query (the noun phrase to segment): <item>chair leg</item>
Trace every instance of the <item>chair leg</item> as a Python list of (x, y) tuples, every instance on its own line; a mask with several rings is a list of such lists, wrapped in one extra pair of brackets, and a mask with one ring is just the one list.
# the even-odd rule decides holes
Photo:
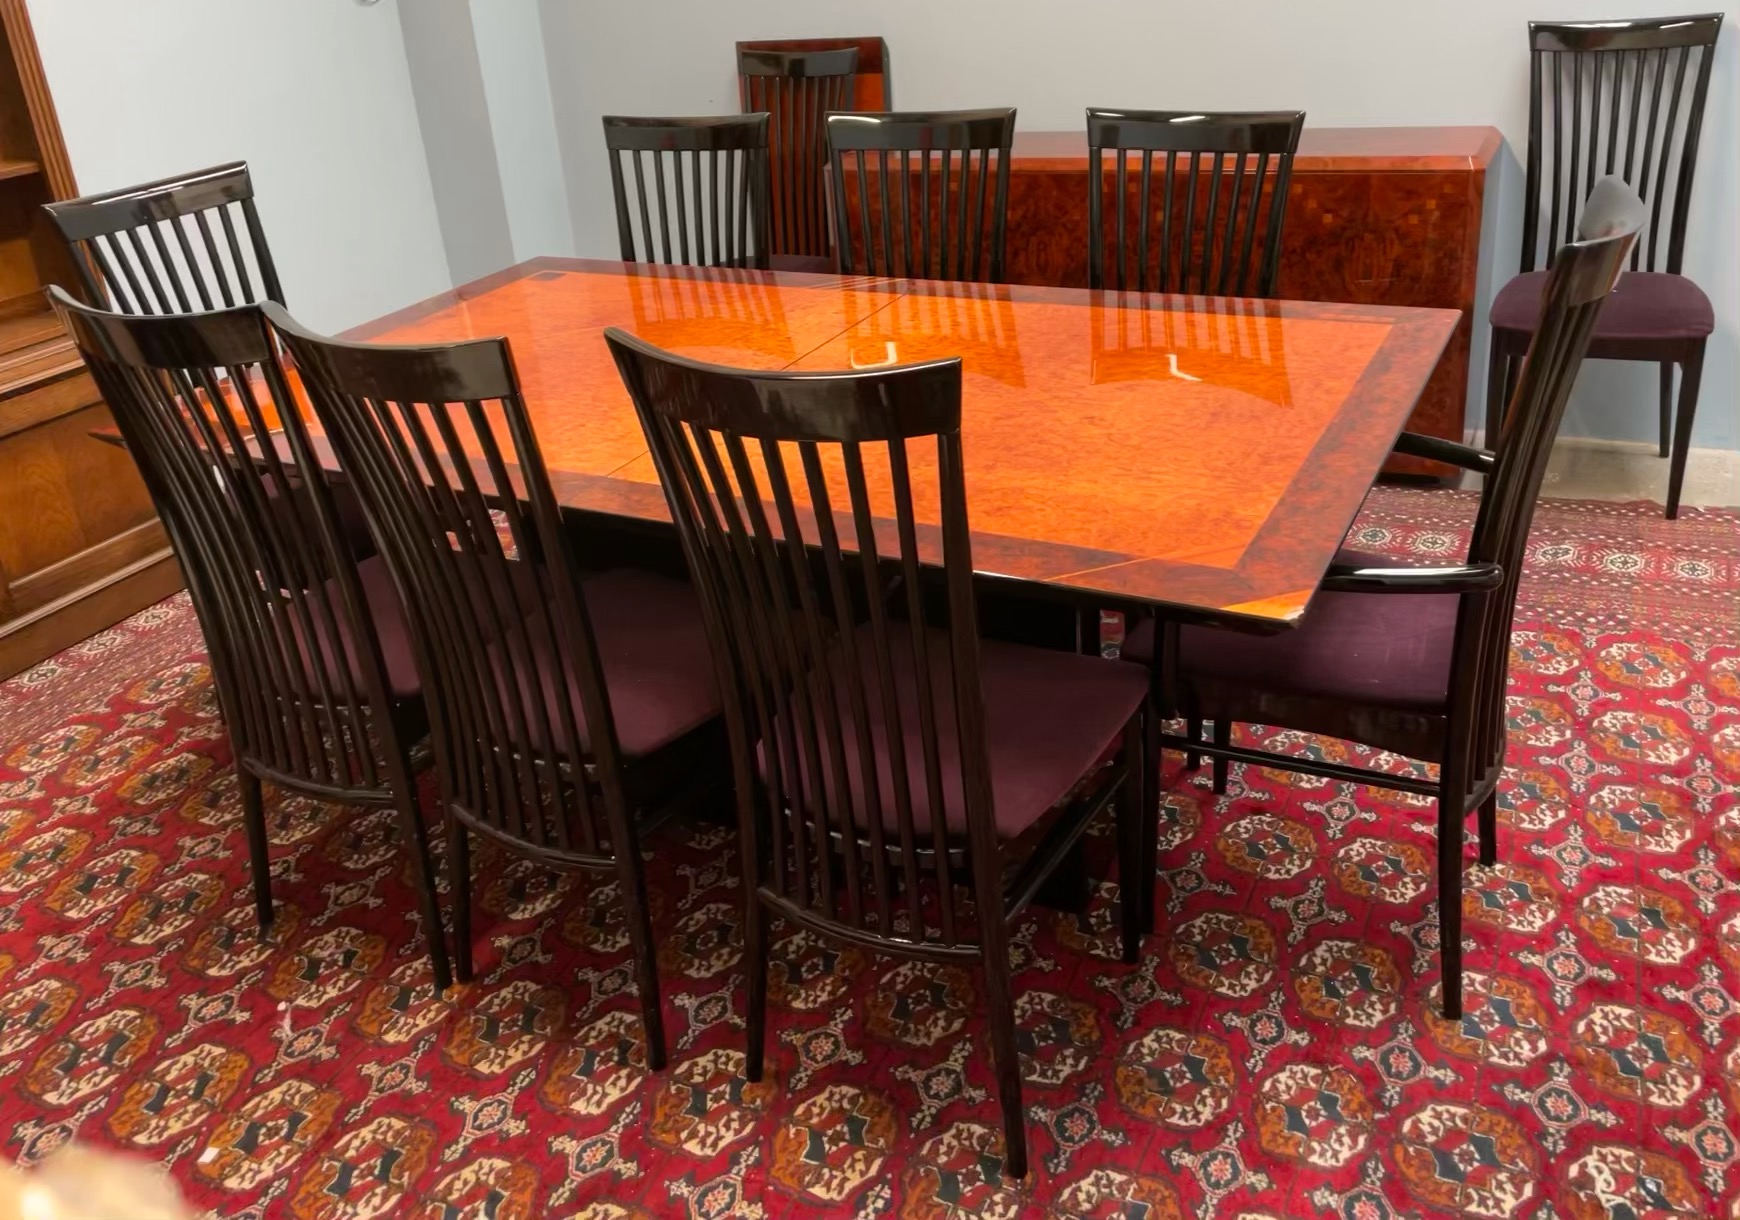
[(1672, 417), (1674, 378), (1674, 364), (1670, 361), (1663, 361), (1660, 365), (1659, 426), (1659, 456), (1669, 457), (1672, 434)]
[(1669, 520), (1677, 518), (1700, 386), (1704, 349), (1701, 343), (1682, 363), (1677, 416), (1675, 421), (1666, 510), (1666, 515)]
[(1145, 786), (1142, 798), (1141, 839), (1140, 853), (1145, 864), (1142, 875), (1147, 889), (1141, 904), (1144, 934), (1154, 933), (1156, 925), (1158, 830), (1158, 812), (1161, 788), (1160, 714), (1156, 706), (1151, 703), (1143, 711), (1143, 743)]
[(666, 1049), (656, 957), (656, 946), (651, 925), (643, 872), (637, 848), (630, 848), (618, 857), (619, 886), (623, 895), (625, 920), (630, 936), (646, 1041), (646, 1055), (649, 1070), (662, 1070), (666, 1062)]
[(274, 916), (271, 892), (267, 828), (265, 824), (262, 780), (239, 764), (236, 769), (242, 805), (244, 829), (249, 850), (250, 866), (258, 924), (262, 934), (270, 929)]
[[(1230, 768), (1230, 759), (1218, 756), (1213, 759), (1213, 791), (1218, 795), (1224, 795), (1227, 791)], [(1230, 746), (1232, 723), (1226, 717), (1217, 717), (1214, 722), (1213, 741), (1216, 746), (1224, 749)]]
[[(1516, 396), (1528, 344), (1525, 343), (1519, 350), (1514, 350), (1508, 353), (1505, 369), (1504, 392), (1502, 402), (1505, 410)], [(1493, 448), (1489, 444), (1488, 449)]]
[(745, 1076), (751, 1083), (762, 1080), (764, 1066), (768, 958), (767, 915), (764, 905), (751, 886), (746, 902), (744, 948), (748, 977), (746, 1012), (746, 1037)]
[(400, 830), (412, 857), (414, 878), (420, 891), (423, 928), (429, 951), (436, 992), (443, 993), (453, 984), (446, 937), (442, 919), (433, 862), (429, 850), (428, 838), (419, 809), (415, 784), (406, 765), (404, 782), (395, 781), (395, 804), (400, 824)]
[[(1187, 718), (1187, 737), (1193, 742), (1201, 740), (1203, 722), (1201, 716), (1192, 716)], [(1198, 769), (1201, 764), (1201, 754), (1189, 750), (1186, 755), (1186, 769), (1192, 771)]]
[(1446, 1020), (1455, 1020), (1461, 1017), (1462, 944), (1461, 940), (1464, 818), (1464, 787), (1460, 775), (1445, 775), (1441, 783), (1438, 804), (1438, 901), (1441, 982), (1443, 997), (1443, 1015)]
[(1495, 450), (1502, 427), (1503, 414), (1506, 404), (1509, 356), (1504, 347), (1500, 332), (1494, 331), (1491, 338), (1489, 360), (1484, 445), (1489, 450)]
[(1145, 921), (1142, 908), (1151, 888), (1145, 873), (1154, 871), (1153, 857), (1143, 860), (1142, 849), (1146, 838), (1143, 802), (1147, 786), (1147, 761), (1144, 754), (1143, 714), (1139, 711), (1124, 728), (1123, 753), (1126, 773), (1116, 812), (1117, 832), (1120, 853), (1119, 868), (1120, 907), (1123, 961), (1131, 964), (1138, 960)]
[(1495, 790), (1481, 805), (1478, 814), (1479, 860), (1482, 866), (1491, 867), (1497, 863), (1497, 795)]
[(473, 977), (472, 943), (470, 914), (471, 900), (470, 833), (457, 818), (449, 817), (447, 821), (448, 849), (446, 862), (453, 924), (453, 968), (459, 982), (470, 982)]
[(992, 1051), (1005, 1139), (1004, 1177), (1010, 1180), (1023, 1179), (1027, 1173), (1027, 1148), (1024, 1112), (1021, 1093), (1021, 1077), (1007, 946), (1001, 943), (995, 955), (988, 951), (985, 961), (986, 991)]

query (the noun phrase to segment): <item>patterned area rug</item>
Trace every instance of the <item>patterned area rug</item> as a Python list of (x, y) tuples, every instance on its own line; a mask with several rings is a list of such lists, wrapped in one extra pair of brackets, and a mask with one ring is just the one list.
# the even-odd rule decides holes
[[(268, 941), (255, 935), (228, 751), (191, 610), (177, 597), (0, 688), (0, 1139), (24, 1163), (75, 1137), (163, 1160), (194, 1203), (222, 1216), (628, 1219), (632, 1217), (1233, 1217), (1736, 1218), (1740, 1092), (1740, 515), (1707, 511), (1665, 524), (1652, 506), (1548, 502), (1537, 520), (1514, 655), (1512, 772), (1503, 793), (1502, 865), (1467, 869), (1467, 1016), (1447, 1025), (1437, 1012), (1430, 805), (1416, 799), (1250, 768), (1217, 800), (1200, 777), (1169, 769), (1162, 821), (1162, 926), (1135, 967), (1118, 962), (1109, 882), (1085, 916), (1029, 915), (1014, 945), (1034, 1172), (1025, 1184), (1005, 1185), (975, 974), (877, 959), (786, 929), (776, 936), (768, 1081), (742, 1080), (736, 845), (721, 829), (675, 829), (648, 845), (673, 1066), (646, 1072), (612, 888), (485, 859), (477, 917), (479, 981), (445, 1002), (432, 996), (408, 878), (386, 821), (289, 799), (270, 805), (279, 922)], [(1458, 551), (1474, 501), (1459, 493), (1380, 490), (1358, 528), (1361, 546), (1417, 556)]]

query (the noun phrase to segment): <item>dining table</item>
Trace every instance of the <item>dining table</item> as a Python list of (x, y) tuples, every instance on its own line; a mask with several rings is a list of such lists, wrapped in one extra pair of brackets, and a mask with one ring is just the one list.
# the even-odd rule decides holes
[[(1457, 309), (1245, 299), (538, 257), (348, 330), (344, 339), (394, 344), (429, 344), (500, 336), (508, 340), (538, 445), (580, 562), (589, 567), (637, 566), (683, 576), (684, 560), (638, 419), (603, 337), (612, 326), (689, 359), (764, 370), (862, 370), (953, 356), (962, 360), (961, 440), (981, 631), (988, 636), (1098, 652), (1097, 624), (1106, 613), (1153, 613), (1170, 626), (1191, 622), (1268, 635), (1298, 624), (1461, 320)], [(1063, 912), (1085, 911), (1092, 884), (1078, 844), (1075, 862), (1059, 869), (1035, 901)], [(313, 448), (329, 472), (343, 480), (331, 448), (311, 418)], [(921, 542), (940, 522), (917, 520)], [(123, 443), (111, 427), (99, 439)]]
[(1260, 634), (1285, 631), (1300, 620), (1461, 318), (1457, 310), (1156, 294), (1003, 284), (944, 282), (538, 257), (349, 330), (344, 338), (413, 345), (505, 335), (539, 444), (561, 507), (592, 530), (674, 541), (675, 533), (640, 425), (603, 338), (610, 326), (692, 360), (763, 370), (867, 369), (954, 356), (963, 363), (962, 441), (974, 568), (986, 588), (1088, 611), (1156, 612), (1171, 622), (1215, 624)]

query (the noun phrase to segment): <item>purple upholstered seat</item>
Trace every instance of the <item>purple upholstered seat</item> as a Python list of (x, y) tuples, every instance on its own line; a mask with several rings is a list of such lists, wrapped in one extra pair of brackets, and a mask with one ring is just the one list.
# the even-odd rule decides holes
[[(1093, 770), (1146, 697), (1150, 676), (1138, 666), (1065, 652), (987, 641), (981, 643), (981, 675), (995, 823), (1005, 841), (1019, 837)], [(946, 633), (931, 631), (927, 641), (927, 659), (936, 706), (945, 826), (952, 834), (964, 833), (967, 827)], [(899, 644), (891, 643), (895, 687), (915, 832), (928, 835), (933, 820), (922, 747), (916, 669), (904, 627), (897, 626)], [(885, 828), (899, 826), (886, 715), (882, 714), (869, 629), (860, 627), (856, 655), (865, 675), (879, 801)], [(859, 759), (857, 727), (844, 680), (844, 655), (836, 649), (832, 659), (847, 773), (855, 809), (862, 820), (866, 806), (863, 769)], [(832, 761), (824, 756), (823, 771), (832, 780)], [(765, 779), (768, 767), (762, 754), (760, 766)]]
[[(620, 748), (626, 757), (645, 757), (719, 715), (722, 709), (713, 663), (697, 598), (689, 585), (644, 572), (620, 568), (587, 578), (580, 582), (603, 670)], [(563, 672), (576, 713), (580, 716), (581, 698), (577, 678), (548, 653), (547, 632), (536, 628), (527, 634), (535, 641), (531, 661), (544, 693), (547, 717), (556, 717), (555, 683), (558, 672)], [(493, 664), (525, 664), (525, 659), (498, 644), (489, 648)], [(590, 747), (591, 735), (583, 720), (578, 727), (584, 747)], [(529, 721), (535, 739), (541, 733), (535, 715)]]
[(769, 256), (769, 269), (778, 272), (792, 272), (829, 275), (837, 273), (836, 259), (831, 255), (809, 255), (773, 254)]
[[(1615, 290), (1604, 302), (1596, 324), (1596, 340), (1691, 338), (1708, 336), (1714, 330), (1714, 311), (1708, 296), (1693, 281), (1681, 275), (1647, 272), (1627, 272), (1621, 276)], [(1548, 271), (1522, 273), (1507, 283), (1493, 303), (1490, 319), (1495, 328), (1532, 333), (1537, 325)]]
[[(390, 696), (396, 699), (412, 699), (421, 695), (421, 683), (412, 652), (405, 615), (388, 570), (379, 556), (371, 556), (357, 564), (358, 579), (378, 640)], [(361, 661), (349, 622), (342, 617), (343, 607), (336, 582), (327, 582), (327, 599), (337, 615), (334, 626), (343, 643), (343, 650), (358, 697), (364, 696)], [(336, 656), (324, 623), (316, 616), (313, 627), (328, 680), (336, 696), (342, 690)], [(301, 640), (301, 625), (292, 619), (291, 627), (305, 659), (310, 651)]]
[[(1358, 703), (1428, 713), (1442, 712), (1447, 704), (1454, 633), (1460, 597), (1456, 594), (1419, 594), (1324, 592), (1314, 597), (1302, 622), (1294, 629), (1267, 637), (1185, 626), (1179, 633), (1179, 664), (1186, 678), (1253, 687), (1267, 692)], [(1122, 651), (1130, 659), (1147, 663), (1154, 655), (1152, 619), (1133, 630)], [(1335, 557), (1338, 564), (1372, 567), (1408, 567), (1407, 561), (1344, 549)]]
[[(607, 683), (621, 748), (630, 757), (648, 754), (719, 714), (721, 706), (698, 603), (689, 586), (640, 571), (616, 570), (585, 579), (582, 585)], [(358, 564), (359, 582), (375, 626), (391, 698), (401, 700), (416, 698), (423, 693), (404, 612), (387, 568), (378, 556)], [(554, 680), (560, 666), (539, 646), (531, 660), (546, 698), (546, 716), (554, 717)], [(336, 624), (360, 695), (361, 671), (357, 650), (347, 622)], [(531, 614), (540, 614), (530, 581), (515, 581), (516, 600)], [(317, 623), (316, 628), (329, 682), (338, 683), (333, 651)], [(577, 710), (580, 702), (578, 686), (570, 674), (570, 696)], [(498, 666), (505, 650), (495, 644), (489, 653)], [(590, 746), (590, 734), (583, 722), (580, 726), (583, 744)], [(536, 731), (538, 721), (527, 708), (526, 722)], [(533, 630), (532, 639), (543, 639), (545, 632)], [(516, 563), (515, 572), (531, 571)]]

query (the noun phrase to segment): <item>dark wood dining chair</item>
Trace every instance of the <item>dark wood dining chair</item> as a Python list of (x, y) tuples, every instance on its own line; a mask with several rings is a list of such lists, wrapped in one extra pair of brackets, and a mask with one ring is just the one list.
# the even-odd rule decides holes
[(810, 38), (740, 40), (736, 44), (736, 51), (740, 58), (745, 52), (810, 52), (856, 50), (858, 56), (854, 72), (853, 89), (847, 106), (838, 108), (871, 111), (884, 111), (894, 109), (891, 55), (886, 40), (880, 37), (856, 37), (825, 36)]
[(777, 269), (831, 272), (834, 268), (824, 181), (826, 153), (823, 119), (828, 112), (852, 109), (859, 53), (855, 46), (828, 50), (770, 50), (739, 46), (737, 53), (741, 110), (770, 114), (771, 214), (771, 249)]
[(456, 975), (472, 977), (470, 835), (479, 834), (506, 852), (556, 869), (606, 874), (617, 881), (633, 954), (649, 1065), (662, 1068), (666, 1053), (653, 937), (639, 843), (652, 819), (669, 811), (671, 782), (696, 770), (695, 743), (719, 717), (721, 703), (699, 605), (689, 585), (626, 568), (582, 575), (571, 549), (505, 338), (423, 347), (350, 344), (314, 336), (270, 306), (269, 315), (304, 377), (312, 404), (378, 538), (382, 556), (407, 608), (411, 652), (424, 683), (447, 829)]
[(269, 300), (284, 304), (284, 294), (256, 209), (250, 172), (245, 162), (234, 162), (145, 184), (43, 205), (73, 251), (88, 304), (128, 314), (162, 314), (212, 310)]
[[(958, 359), (859, 373), (759, 373), (688, 362), (614, 329), (605, 332), (646, 434), (704, 609), (724, 691), (747, 891), (748, 1079), (762, 1077), (770, 917), (899, 958), (983, 966), (1010, 1177), (1026, 1175), (1026, 1151), (1008, 947), (1010, 923), (1115, 794), (1121, 854), (1123, 955), (1136, 960), (1152, 861), (1139, 859), (1146, 775), (1143, 713), (1148, 676), (1138, 667), (1099, 658), (984, 641), (978, 635), (961, 441), (961, 367)], [(940, 625), (926, 616), (924, 564), (941, 567)], [(1115, 762), (1099, 764), (1121, 742)]]
[(1016, 111), (1012, 108), (961, 111), (830, 114), (826, 120), (840, 272), (939, 280), (1002, 281), (1010, 165)]
[[(285, 305), (283, 290), (256, 209), (252, 181), (246, 162), (235, 162), (154, 182), (43, 205), (72, 252), (86, 303), (125, 314), (165, 314), (215, 310), (269, 300)], [(341, 529), (351, 554), (359, 560), (373, 554), (373, 543), (348, 488), (334, 488)], [(274, 504), (286, 503), (291, 529), (308, 508), (290, 503), (301, 498), (302, 475), (288, 468), (282, 479), (270, 478), (265, 486)]]
[[(1491, 307), (1492, 340), (1487, 393), (1486, 444), (1496, 444), (1504, 405), (1511, 400), (1520, 361), (1529, 349), (1549, 272), (1542, 259), (1578, 232), (1578, 205), (1602, 175), (1616, 175), (1629, 182), (1650, 207), (1647, 229), (1634, 248), (1630, 268), (1600, 315), (1589, 357), (1659, 365), (1659, 446), (1670, 463), (1665, 515), (1676, 518), (1699, 393), (1706, 341), (1714, 328), (1714, 310), (1706, 293), (1683, 272), (1688, 218), (1705, 106), (1722, 14), (1621, 21), (1532, 22), (1529, 127), (1521, 270), (1498, 294)], [(1675, 417), (1674, 366), (1681, 370)]]
[[(1291, 171), (1305, 117), (1303, 112), (1221, 113), (1088, 109), (1087, 130), (1091, 161), (1089, 176), (1089, 287), (1270, 298), (1275, 295)], [(1107, 153), (1112, 154), (1113, 218), (1106, 223)], [(1111, 271), (1106, 268), (1107, 246), (1111, 248)]]
[(606, 116), (602, 118), (622, 261), (767, 268), (770, 250), (768, 215), (768, 114), (671, 118)]
[[(1562, 246), (1555, 259), (1507, 423), (1496, 451), (1479, 450), (1440, 438), (1406, 437), (1397, 450), (1454, 464), (1487, 476), (1465, 563), (1406, 568), (1385, 557), (1344, 552), (1336, 559), (1296, 628), (1263, 638), (1200, 627), (1181, 628), (1174, 658), (1155, 659), (1152, 621), (1133, 632), (1125, 655), (1155, 664), (1159, 688), (1192, 716), (1216, 722), (1215, 741), (1162, 737), (1164, 746), (1206, 753), (1217, 760), (1216, 789), (1224, 792), (1226, 760), (1437, 797), (1438, 913), (1444, 1015), (1461, 1015), (1461, 896), (1466, 815), (1478, 809), (1479, 860), (1492, 865), (1497, 859), (1497, 795), (1506, 755), (1506, 698), (1511, 628), (1530, 524), (1550, 451), (1579, 367), (1643, 223), (1646, 205), (1622, 183), (1612, 178), (1602, 183), (1588, 205), (1590, 239)], [(1230, 726), (1236, 722), (1258, 723), (1349, 740), (1439, 766), (1436, 781), (1231, 745)]]
[(274, 918), (262, 782), (321, 800), (394, 811), (414, 869), (437, 991), (452, 981), (426, 837), (419, 810), (411, 749), (425, 731), (422, 686), (410, 655), (405, 620), (388, 574), (377, 557), (358, 562), (346, 552), (330, 488), (324, 479), (308, 480), (306, 494), (281, 501), (273, 494), (296, 470), (316, 467), (319, 459), (266, 321), (256, 306), (190, 316), (120, 315), (86, 307), (57, 286), (49, 295), (111, 410), (176, 551), (205, 641), (234, 756), (258, 917), (263, 929)]

